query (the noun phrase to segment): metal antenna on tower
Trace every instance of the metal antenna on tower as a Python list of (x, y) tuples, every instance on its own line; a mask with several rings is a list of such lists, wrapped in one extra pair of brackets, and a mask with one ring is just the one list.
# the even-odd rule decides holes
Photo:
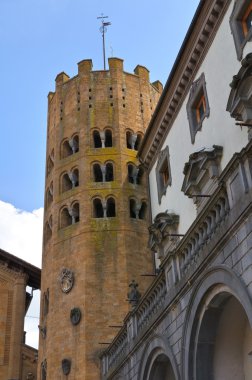
[(97, 19), (101, 19), (102, 21), (102, 26), (100, 28), (100, 32), (102, 33), (103, 45), (103, 56), (104, 66), (104, 70), (106, 70), (106, 65), (105, 48), (105, 34), (107, 30), (107, 26), (111, 25), (111, 22), (105, 22), (104, 19), (107, 18), (108, 18), (108, 16), (104, 16), (102, 12), (101, 16), (97, 17)]

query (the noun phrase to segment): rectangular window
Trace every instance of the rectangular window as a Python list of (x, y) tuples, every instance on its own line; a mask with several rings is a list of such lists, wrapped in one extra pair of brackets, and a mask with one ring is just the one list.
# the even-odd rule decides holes
[(169, 150), (167, 145), (166, 148), (160, 152), (156, 169), (156, 176), (158, 192), (158, 199), (160, 204), (162, 196), (166, 194), (167, 187), (171, 185), (171, 174), (169, 158)]
[(205, 76), (203, 72), (200, 77), (195, 81), (193, 82), (190, 90), (189, 97), (186, 107), (187, 109), (187, 114), (189, 123), (191, 138), (191, 142), (194, 143), (197, 132), (201, 130), (203, 122), (205, 118), (209, 117), (210, 111), (209, 105), (206, 88)]

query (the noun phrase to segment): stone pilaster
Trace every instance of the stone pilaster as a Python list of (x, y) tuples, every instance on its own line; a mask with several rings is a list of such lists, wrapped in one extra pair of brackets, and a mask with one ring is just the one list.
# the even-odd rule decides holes
[(23, 274), (17, 274), (15, 281), (13, 292), (13, 306), (12, 323), (10, 345), (9, 363), (8, 378), (10, 380), (21, 380), (21, 347), (23, 340), (24, 319), (25, 315), (26, 286), (27, 285), (28, 275), (21, 273)]

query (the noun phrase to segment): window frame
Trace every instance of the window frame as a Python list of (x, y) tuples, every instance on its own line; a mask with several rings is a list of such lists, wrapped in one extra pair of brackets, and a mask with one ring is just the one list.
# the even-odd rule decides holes
[[(193, 83), (190, 90), (189, 97), (186, 107), (187, 111), (187, 115), (189, 123), (192, 144), (194, 144), (197, 132), (201, 130), (204, 119), (209, 117), (210, 111), (209, 103), (207, 94), (205, 76), (203, 72), (199, 78), (195, 81)], [(204, 112), (202, 116), (200, 116), (200, 112), (199, 108), (203, 103)]]
[(237, 55), (237, 59), (241, 61), (243, 54), (243, 50), (247, 42), (252, 40), (252, 27), (248, 30), (246, 25), (245, 25), (247, 17), (252, 10), (252, 5), (251, 0), (244, 0), (242, 1), (240, 0), (235, 2), (234, 7), (232, 13), (230, 17), (230, 26), (233, 37)]
[[(171, 170), (170, 163), (170, 158), (168, 145), (160, 152), (156, 168), (156, 178), (158, 194), (158, 200), (160, 205), (161, 203), (161, 199), (164, 194), (165, 196), (168, 186), (171, 186), (172, 182)], [(167, 170), (169, 175), (167, 181), (164, 181), (163, 170), (164, 166), (167, 166)]]

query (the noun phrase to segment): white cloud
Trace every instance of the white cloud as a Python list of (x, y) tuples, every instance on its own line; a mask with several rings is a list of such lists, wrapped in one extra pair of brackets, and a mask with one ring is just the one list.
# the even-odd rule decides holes
[[(11, 204), (0, 201), (0, 248), (38, 267), (41, 267), (42, 243), (43, 215), (43, 208), (38, 209), (31, 212), (18, 209)], [(38, 329), (37, 327), (39, 323), (39, 291), (36, 291), (31, 305), (28, 311), (25, 323), (25, 329), (27, 332), (26, 339), (26, 343), (36, 348), (38, 344)]]
[(42, 242), (43, 214), (43, 208), (38, 209), (31, 212), (17, 209), (11, 204), (0, 201), (0, 248), (30, 263), (39, 267), (41, 266)]

